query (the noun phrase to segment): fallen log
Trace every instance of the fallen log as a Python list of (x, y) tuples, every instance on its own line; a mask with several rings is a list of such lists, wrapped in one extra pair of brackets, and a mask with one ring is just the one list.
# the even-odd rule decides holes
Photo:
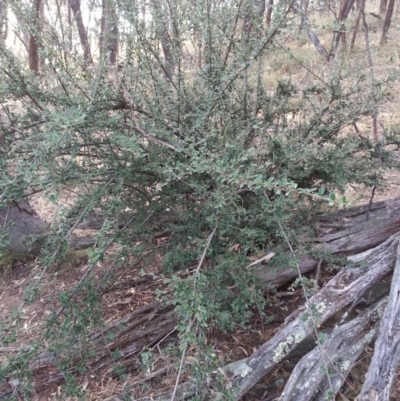
[[(22, 201), (18, 203), (13, 203), (4, 208), (0, 209), (0, 230), (6, 238), (6, 242), (5, 251), (8, 257), (14, 260), (23, 259), (33, 259), (39, 255), (43, 244), (43, 238), (50, 233), (50, 228), (30, 206), (27, 202)], [(76, 250), (89, 248), (97, 242), (92, 237), (79, 237), (72, 235), (68, 237), (68, 242), (71, 248)]]
[[(328, 214), (320, 217), (314, 247), (320, 250), (329, 249), (332, 253), (349, 255), (349, 264), (344, 268), (324, 287), (317, 293), (284, 324), (276, 334), (250, 357), (227, 366), (223, 368), (234, 385), (235, 397), (238, 400), (280, 363), (300, 348), (305, 339), (313, 336), (318, 339), (318, 327), (344, 308), (352, 308), (360, 302), (373, 287), (389, 276), (396, 262), (398, 245), (398, 240), (395, 234), (400, 230), (400, 199), (373, 204), (370, 209), (364, 206)], [(144, 328), (139, 326), (146, 320), (136, 320), (144, 311), (138, 311), (123, 319), (92, 335), (93, 356), (88, 363), (89, 368), (94, 372), (109, 368), (113, 363), (120, 363), (129, 370), (132, 365), (132, 355), (139, 355), (144, 348), (166, 336), (176, 328), (177, 317), (172, 306), (149, 305), (146, 313), (148, 321)], [(382, 304), (372, 306), (356, 318), (355, 322), (343, 322), (339, 329), (331, 332), (327, 338), (324, 354), (330, 355), (333, 361), (332, 369), (338, 369), (339, 359), (339, 346), (341, 355), (346, 356), (350, 364), (357, 359), (360, 349), (350, 351), (357, 338), (363, 344), (373, 339), (378, 311)], [(33, 377), (43, 377), (34, 388), (38, 391), (50, 385), (60, 384), (63, 378), (54, 365), (54, 357), (50, 358), (43, 355), (36, 363), (32, 363)], [(295, 276), (291, 269), (283, 267), (278, 271), (271, 272), (267, 265), (257, 271), (265, 284), (274, 283), (282, 283)], [(332, 386), (327, 376), (319, 373), (315, 378), (318, 388), (335, 392), (340, 390), (339, 373), (335, 380), (336, 385)], [(196, 394), (198, 383), (189, 382), (182, 383), (176, 394), (182, 394), (174, 399), (187, 399)], [(327, 362), (317, 358), (318, 354), (316, 350), (308, 359), (311, 364), (307, 375), (320, 370), (316, 367)], [(299, 365), (300, 374), (294, 375), (287, 384), (289, 395), (306, 371), (303, 365)], [(307, 400), (309, 396), (308, 392), (296, 392), (286, 400)], [(159, 313), (154, 313), (156, 307), (167, 307), (159, 316), (159, 323), (154, 323), (153, 318)], [(171, 399), (171, 392), (152, 399)], [(108, 334), (112, 334), (113, 340), (104, 342)], [(43, 380), (51, 372), (52, 381)], [(325, 344), (317, 344), (321, 353)], [(122, 357), (115, 359), (116, 349)], [(343, 377), (347, 369), (340, 372)], [(369, 219), (365, 218), (369, 211)], [(315, 267), (318, 261), (313, 261)]]
[(377, 334), (379, 324), (377, 323), (382, 315), (387, 302), (387, 296), (378, 302), (372, 307), (365, 310), (356, 318), (338, 327), (323, 341), (315, 337), (316, 347), (298, 362), (289, 378), (281, 395), (279, 401), (307, 400), (312, 399), (318, 401), (326, 400), (328, 394), (332, 397), (338, 394), (352, 368), (367, 345), (371, 343)]
[[(85, 361), (85, 369), (94, 374), (106, 371), (112, 372), (116, 364), (127, 372), (138, 369), (137, 358), (143, 350), (151, 348), (167, 340), (176, 330), (177, 318), (173, 306), (155, 302), (145, 306), (97, 331), (89, 337), (89, 342), (92, 346), (90, 351), (91, 357)], [(62, 359), (55, 353), (43, 352), (28, 365), (32, 373), (32, 388), (36, 394), (55, 389), (64, 382), (66, 373), (78, 376), (78, 369), (74, 366), (80, 366), (80, 356), (79, 343), (77, 349), (70, 349), (70, 354), (74, 356), (74, 362), (68, 370), (61, 371), (57, 364), (62, 364)], [(0, 388), (0, 399), (5, 400), (19, 389), (12, 387), (13, 380), (9, 380), (9, 385)], [(22, 352), (29, 352), (29, 350), (22, 350)]]
[(396, 371), (400, 361), (400, 334), (399, 330), (400, 322), (400, 247), (398, 247), (396, 264), (393, 277), (388, 303), (383, 316), (381, 320), (378, 339), (375, 344), (375, 351), (367, 373), (365, 379), (361, 392), (358, 398), (359, 401), (366, 401), (378, 399), (381, 400), (388, 400)]
[[(387, 298), (382, 298), (351, 321), (339, 325), (322, 341), (317, 328), (348, 305), (351, 309), (360, 302), (374, 284), (378, 284), (389, 275), (398, 261), (399, 247), (399, 238), (395, 235), (375, 248), (349, 258), (350, 264), (344, 268), (317, 293), (308, 300), (304, 306), (291, 315), (292, 320), (282, 325), (274, 336), (249, 357), (223, 367), (224, 375), (230, 377), (234, 392), (234, 399), (239, 400), (267, 374), (273, 371), (311, 336), (315, 338), (315, 347), (296, 366), (281, 395), (279, 401), (303, 401), (333, 399), (339, 391), (347, 375), (367, 344), (371, 343), (378, 333), (378, 322), (385, 309)], [(191, 381), (180, 384), (176, 400), (185, 400), (196, 395), (199, 385)], [(165, 401), (171, 398), (171, 391), (157, 396), (140, 398), (140, 401)], [(400, 334), (388, 333), (396, 339), (392, 343), (398, 346)], [(395, 372), (396, 364), (389, 364), (390, 372)], [(221, 370), (217, 370), (214, 375), (222, 375)], [(372, 376), (379, 374), (371, 368)], [(381, 362), (382, 354), (375, 358)], [(391, 382), (385, 375), (386, 383)], [(369, 400), (379, 399), (366, 397)], [(392, 359), (397, 362), (396, 356)], [(396, 286), (395, 293), (398, 294)]]
[[(342, 255), (347, 256), (356, 254), (375, 247), (383, 242), (392, 235), (400, 231), (400, 198), (395, 198), (384, 201), (375, 203), (370, 206), (364, 205), (321, 215), (316, 223), (316, 237), (309, 240), (313, 242), (313, 251), (320, 252), (325, 252), (335, 255)], [(299, 260), (298, 269), (290, 268), (283, 266), (273, 269), (264, 265), (255, 270), (255, 274), (262, 282), (271, 284), (280, 285), (297, 277), (299, 271), (303, 274), (307, 273), (313, 270), (317, 267), (319, 261), (311, 258), (306, 255)]]
[[(398, 244), (398, 237), (394, 235), (374, 249), (357, 255), (355, 266), (350, 265), (344, 268), (317, 293), (309, 299), (303, 309), (298, 310), (294, 319), (279, 330), (277, 334), (261, 347), (246, 361), (247, 367), (247, 374), (243, 376), (242, 372), (236, 379), (235, 399), (239, 400), (246, 393), (264, 376), (271, 371), (306, 337), (316, 331), (318, 327), (346, 306), (358, 302), (373, 284), (380, 282), (393, 270), (396, 260)], [(306, 398), (291, 398), (299, 401)]]

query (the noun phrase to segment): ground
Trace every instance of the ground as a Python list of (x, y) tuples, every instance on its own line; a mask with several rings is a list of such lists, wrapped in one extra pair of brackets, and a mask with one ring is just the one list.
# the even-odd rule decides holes
[[(5, 349), (0, 349), (0, 362), (5, 363), (8, 353), (25, 346), (29, 341), (40, 337), (42, 324), (51, 311), (59, 307), (57, 299), (59, 293), (73, 288), (89, 268), (86, 253), (72, 254), (70, 259), (44, 273), (41, 279), (41, 296), (33, 302), (21, 302), (25, 290), (32, 281), (42, 274), (41, 269), (34, 261), (17, 263), (2, 275), (0, 286), (0, 320), (10, 322), (10, 314), (13, 310), (21, 309), (23, 323), (18, 333), (17, 341)], [(128, 373), (123, 380), (105, 370), (100, 376), (84, 375), (80, 378), (80, 385), (88, 400), (117, 400), (119, 395), (123, 394), (123, 386), (133, 386), (132, 395), (154, 394), (171, 389), (175, 385), (176, 372), (174, 367), (180, 360), (164, 353), (162, 347), (155, 346), (153, 350), (155, 357), (148, 366), (144, 365)], [(292, 291), (287, 288), (280, 288), (277, 294), (266, 292), (267, 305), (266, 314), (273, 322), (267, 325), (260, 316), (254, 314), (250, 323), (251, 330), (244, 327), (238, 329), (231, 333), (213, 332), (208, 334), (208, 342), (222, 359), (228, 357), (233, 361), (246, 357), (272, 336), (277, 328), (291, 312), (304, 302), (301, 290)], [(101, 296), (101, 313), (105, 324), (109, 324), (145, 305), (149, 304), (155, 300), (156, 289), (167, 288), (161, 279), (145, 279), (152, 273), (158, 273), (162, 270), (160, 257), (154, 255), (152, 265), (144, 266), (136, 260), (127, 260), (125, 264), (116, 270), (113, 285)], [(280, 393), (285, 381), (297, 359), (293, 359), (281, 364), (279, 368), (261, 382), (245, 397), (245, 401), (268, 400)], [(385, 75), (389, 69), (400, 66), (397, 50), (394, 44), (400, 36), (394, 23), (390, 34), (390, 44), (386, 47), (378, 48), (379, 31), (372, 31), (371, 42), (374, 53), (374, 60), (380, 60), (375, 64), (376, 75)], [(373, 348), (368, 348), (361, 359), (353, 369), (343, 390), (342, 400), (354, 399), (360, 389), (365, 371), (373, 352)], [(291, 59), (285, 59), (281, 54), (281, 58), (271, 59), (267, 79), (274, 83), (278, 75), (291, 77), (299, 82), (308, 78), (302, 67), (296, 73), (297, 63)], [(386, 129), (395, 128), (400, 120), (398, 109), (400, 92), (393, 87), (393, 99), (381, 109), (378, 118)], [(374, 201), (400, 196), (400, 175), (396, 170), (386, 176), (387, 187), (374, 193)], [(52, 222), (56, 220), (57, 208), (38, 195), (31, 202), (32, 206), (45, 221)], [(348, 186), (346, 194), (351, 204), (369, 203), (372, 189)], [(107, 259), (94, 268), (95, 277), (101, 278), (113, 262), (113, 257), (118, 254), (118, 246), (112, 246), (107, 253)], [(293, 49), (294, 53), (308, 59), (309, 65), (320, 63), (319, 57), (309, 43), (304, 42), (300, 49)], [(59, 387), (52, 387), (36, 397), (37, 401), (56, 400), (61, 391)], [(366, 118), (359, 126), (360, 130), (368, 136), (371, 132), (371, 122)], [(400, 400), (400, 379), (396, 379), (393, 389), (392, 400)], [(327, 280), (332, 273), (326, 271), (321, 277), (321, 283)], [(158, 371), (164, 366), (168, 367), (150, 380), (151, 374)], [(357, 51), (364, 52), (361, 39)], [(175, 334), (171, 334), (172, 341), (177, 342)], [(67, 192), (64, 201), (72, 197)], [(65, 401), (77, 399), (64, 397)], [(189, 352), (187, 358), (188, 362), (192, 356)], [(138, 278), (144, 278), (138, 285)]]

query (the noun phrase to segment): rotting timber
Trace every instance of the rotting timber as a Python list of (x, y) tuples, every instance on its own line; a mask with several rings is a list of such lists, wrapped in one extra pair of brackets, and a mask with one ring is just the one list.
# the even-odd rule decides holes
[[(400, 224), (400, 198), (380, 202), (322, 215), (317, 225), (317, 234), (313, 247), (319, 251), (328, 251), (335, 255), (347, 256), (348, 262), (332, 279), (295, 312), (291, 314), (271, 338), (246, 359), (234, 362), (215, 372), (215, 375), (224, 374), (232, 384), (236, 400), (240, 399), (264, 377), (295, 352), (303, 357), (295, 366), (279, 398), (280, 401), (324, 400), (328, 392), (333, 400), (338, 393), (351, 368), (367, 344), (375, 344), (375, 351), (359, 399), (363, 400), (388, 399), (396, 368), (400, 359), (398, 348), (400, 333), (396, 328), (400, 323), (400, 300), (396, 297), (399, 291), (400, 279), (393, 279), (390, 287), (390, 276), (400, 277), (400, 251), (399, 246)], [(91, 335), (93, 356), (88, 361), (87, 368), (94, 372), (100, 372), (112, 366), (117, 361), (109, 355), (118, 350), (118, 363), (128, 369), (142, 351), (170, 335), (176, 326), (177, 317), (172, 306), (153, 303), (124, 317)], [(56, 386), (62, 383), (63, 375), (53, 366), (51, 356), (42, 355), (30, 365), (35, 379), (33, 385), (35, 391), (40, 392), (48, 386)], [(254, 271), (266, 286), (271, 284), (280, 285), (298, 276), (299, 270), (286, 267), (273, 270), (266, 264)], [(318, 334), (318, 327), (341, 311), (349, 311), (363, 303), (363, 307), (356, 317), (340, 320), (322, 341)], [(189, 399), (195, 395), (199, 384), (187, 380), (179, 385), (175, 394), (175, 400)], [(299, 261), (298, 267), (302, 274), (313, 271), (320, 261), (305, 257)], [(151, 396), (155, 400), (170, 400), (173, 392), (172, 387), (170, 392)], [(0, 392), (0, 396), (5, 397), (14, 389), (3, 387)], [(371, 296), (372, 292), (382, 287), (378, 297)], [(212, 376), (208, 383), (211, 387), (214, 380)], [(385, 279), (388, 285), (381, 285)], [(71, 373), (78, 373), (71, 369)]]

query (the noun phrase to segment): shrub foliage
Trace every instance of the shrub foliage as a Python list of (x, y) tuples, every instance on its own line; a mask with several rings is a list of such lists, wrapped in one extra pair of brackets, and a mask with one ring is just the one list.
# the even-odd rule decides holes
[[(121, 231), (110, 224), (101, 231), (113, 235), (124, 250), (121, 255), (141, 255), (151, 245), (155, 230), (165, 230), (164, 217), (169, 213), (175, 216), (168, 226), (170, 237), (159, 248), (174, 300), (183, 318), (182, 333), (217, 326), (225, 330), (244, 323), (253, 307), (263, 310), (264, 300), (248, 265), (248, 256), (271, 249), (286, 237), (296, 246), (303, 224), (323, 205), (340, 203), (347, 184), (379, 185), (383, 168), (391, 166), (387, 144), (394, 142), (388, 132), (384, 142), (377, 143), (355, 133), (353, 125), (374, 113), (384, 100), (387, 83), (372, 81), (369, 76), (343, 62), (321, 69), (301, 82), (288, 76), (279, 80), (271, 87), (268, 66), (284, 39), (288, 39), (296, 21), (280, 1), (270, 28), (265, 27), (253, 2), (195, 2), (180, 0), (169, 13), (170, 33), (168, 42), (170, 57), (163, 51), (166, 13), (155, 7), (150, 18), (141, 18), (135, 1), (119, 1), (121, 54), (119, 66), (110, 66), (102, 59), (88, 66), (80, 54), (71, 49), (65, 57), (58, 29), (42, 29), (38, 38), (41, 54), (47, 61), (40, 76), (32, 73), (4, 42), (0, 43), (0, 101), (2, 117), (1, 129), (9, 151), (1, 153), (0, 201), (3, 205), (39, 193), (57, 204), (65, 188), (74, 189), (75, 196), (63, 207), (42, 255), (45, 264), (49, 264), (65, 250), (65, 237), (75, 223), (95, 210), (106, 216), (137, 216)], [(90, 316), (76, 312), (76, 304), (65, 319), (76, 338), (83, 330), (75, 331), (80, 315), (86, 327), (90, 326)], [(204, 252), (206, 257), (193, 276), (179, 278), (174, 272), (199, 262)], [(98, 247), (89, 255), (94, 266), (103, 256), (108, 238), (99, 239)], [(240, 23), (251, 15), (252, 29), (245, 29)], [(29, 20), (21, 10), (14, 10), (27, 25)], [(305, 76), (303, 66), (297, 66), (297, 72)], [(186, 341), (200, 341), (195, 335)], [(55, 316), (48, 325), (55, 327)], [(199, 325), (190, 325), (195, 318)]]

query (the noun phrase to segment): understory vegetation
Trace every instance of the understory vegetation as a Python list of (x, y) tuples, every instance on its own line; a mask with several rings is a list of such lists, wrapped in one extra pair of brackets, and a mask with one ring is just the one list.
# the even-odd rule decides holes
[[(335, 59), (311, 66), (296, 57), (296, 35), (307, 41), (307, 32), (299, 30), (299, 15), (291, 10), (289, 2), (281, 1), (275, 7), (271, 24), (267, 27), (254, 1), (242, 1), (225, 3), (178, 0), (170, 11), (167, 42), (164, 5), (154, 2), (151, 17), (142, 16), (135, 1), (118, 1), (120, 53), (119, 63), (111, 64), (103, 57), (90, 64), (75, 47), (67, 49), (61, 21), (39, 27), (32, 23), (32, 12), (20, 2), (9, 2), (23, 30), (35, 36), (44, 62), (39, 73), (32, 71), (6, 41), (0, 39), (0, 129), (4, 144), (0, 153), (0, 209), (38, 195), (57, 206), (58, 214), (41, 240), (41, 253), (35, 264), (35, 275), (22, 298), (27, 304), (41, 297), (41, 278), (56, 264), (67, 260), (72, 255), (67, 241), (76, 227), (94, 214), (103, 219), (94, 246), (88, 250), (89, 272), (72, 291), (62, 292), (57, 301), (59, 306), (46, 318), (40, 338), (0, 368), (0, 380), (18, 370), (26, 399), (30, 398), (30, 362), (46, 350), (65, 377), (64, 395), (84, 397), (70, 372), (72, 350), (79, 352), (82, 359), (78, 371), (85, 371), (85, 349), (91, 329), (101, 326), (100, 294), (129, 263), (140, 263), (143, 273), (159, 259), (162, 267), (157, 273), (167, 285), (157, 294), (160, 301), (173, 303), (179, 316), (179, 347), (168, 350), (179, 359), (189, 350), (197, 357), (184, 369), (192, 376), (204, 380), (220, 363), (205, 338), (210, 330), (231, 331), (241, 325), (249, 328), (249, 318), (257, 311), (268, 324), (264, 291), (248, 264), (271, 251), (276, 253), (269, 266), (291, 265), (295, 270), (298, 252), (306, 253), (313, 234), (312, 223), (314, 215), (348, 203), (345, 194), (349, 184), (372, 190), (384, 186), (384, 172), (398, 167), (395, 155), (399, 144), (398, 131), (379, 125), (379, 138), (359, 130), (357, 125), (375, 119), (381, 107), (391, 100), (391, 87), (397, 83), (397, 68), (388, 68), (385, 74), (375, 74), (361, 36), (356, 59), (344, 44)], [(10, 346), (17, 340), (22, 323), (17, 312), (1, 323), (2, 346)], [(293, 73), (277, 73), (270, 69), (278, 54), (293, 63)], [(107, 259), (110, 267), (98, 280), (96, 268)], [(6, 257), (7, 235), (3, 231), (0, 257)], [(230, 389), (221, 384), (220, 393), (229, 399)], [(106, 255), (111, 245), (118, 245), (111, 259)], [(141, 356), (144, 363), (152, 358), (150, 350)], [(126, 373), (116, 365), (116, 374), (122, 378)], [(251, 16), (250, 29), (245, 23)]]

